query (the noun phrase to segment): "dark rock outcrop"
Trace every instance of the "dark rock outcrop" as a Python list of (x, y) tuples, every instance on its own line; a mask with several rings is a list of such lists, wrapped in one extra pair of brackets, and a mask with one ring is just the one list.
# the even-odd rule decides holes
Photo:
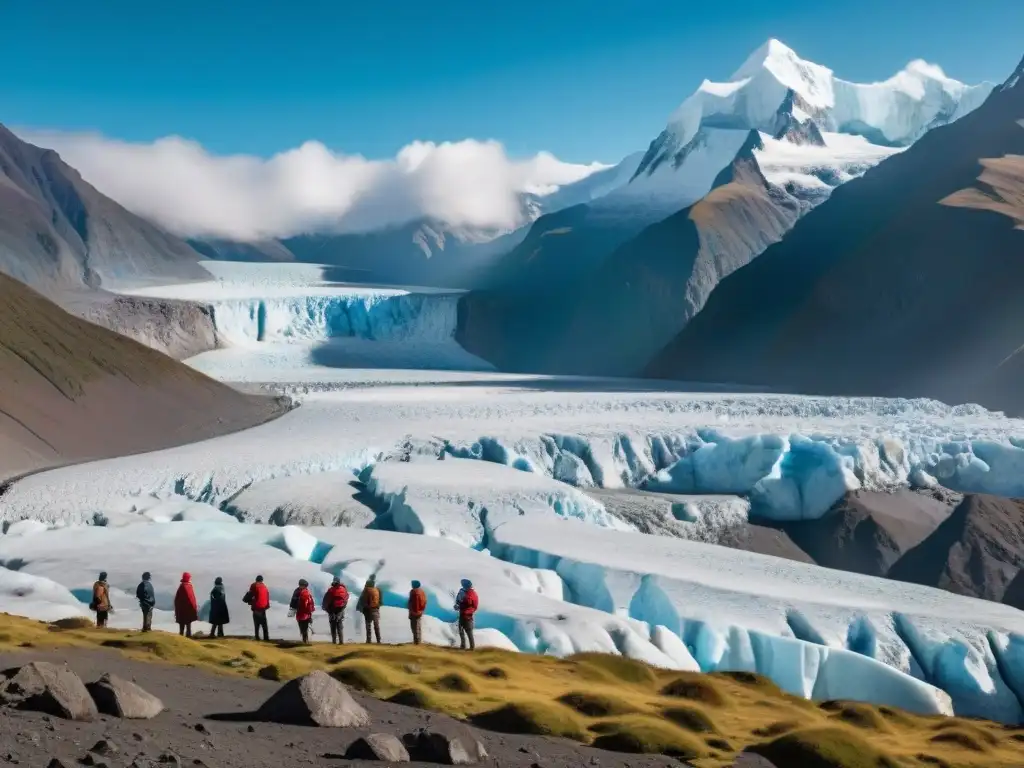
[(67, 667), (44, 662), (31, 662), (21, 667), (5, 672), (6, 681), (0, 684), (0, 703), (28, 710), (41, 712), (68, 720), (89, 721), (95, 720), (98, 715), (97, 708), (84, 684), (78, 676)]
[(853, 491), (839, 501), (828, 514), (820, 519), (783, 524), (783, 528), (792, 540), (819, 565), (834, 569), (876, 576), (886, 576), (892, 566), (904, 553), (918, 545), (934, 532), (949, 515), (953, 507), (944, 501), (910, 491), (900, 491), (896, 493)]
[(323, 727), (367, 727), (371, 720), (365, 709), (357, 703), (345, 686), (323, 671), (317, 670), (299, 678), (289, 681), (259, 708), (258, 715), (262, 720), (285, 724), (312, 725)]
[(136, 684), (111, 674), (105, 674), (99, 681), (86, 685), (100, 713), (127, 719), (150, 719), (163, 712), (164, 706), (160, 700)]
[(985, 495), (968, 495), (931, 535), (900, 558), (889, 571), (890, 578), (937, 587), (956, 593), (998, 602), (1003, 601), (1010, 585), (1024, 567), (1024, 501)]

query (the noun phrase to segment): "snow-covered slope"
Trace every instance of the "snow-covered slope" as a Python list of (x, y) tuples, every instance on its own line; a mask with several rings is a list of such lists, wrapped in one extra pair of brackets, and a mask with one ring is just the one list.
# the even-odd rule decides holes
[(706, 81), (673, 113), (664, 132), (654, 141), (636, 172), (641, 190), (664, 188), (684, 165), (688, 156), (709, 141), (708, 137), (722, 130), (755, 129), (777, 138), (799, 136), (799, 143), (816, 144), (821, 132), (860, 135), (879, 146), (907, 146), (929, 130), (955, 120), (981, 105), (995, 86), (990, 83), (968, 86), (946, 77), (939, 67), (917, 60), (885, 82), (865, 84), (854, 83), (837, 78), (829, 68), (800, 59), (793, 50), (773, 38), (752, 54), (728, 81), (721, 83)]

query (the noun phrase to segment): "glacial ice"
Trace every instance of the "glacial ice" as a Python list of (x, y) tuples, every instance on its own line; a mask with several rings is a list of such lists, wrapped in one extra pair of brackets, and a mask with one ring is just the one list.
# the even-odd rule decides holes
[[(514, 521), (493, 530), (491, 553), (516, 565), (551, 568), (563, 579), (569, 599), (578, 604), (664, 628), (681, 638), (702, 670), (758, 670), (796, 695), (878, 701), (890, 695), (889, 703), (919, 711), (945, 706), (932, 687), (946, 691), (957, 714), (1021, 722), (1021, 704), (1014, 694), (1024, 668), (1019, 667), (1024, 615), (1008, 607), (953, 595), (933, 589), (819, 568), (811, 565), (670, 538), (608, 532), (592, 526), (550, 518), (531, 521)], [(1011, 652), (991, 650), (989, 633), (1004, 633), (1001, 648), (1014, 648)], [(914, 686), (916, 704), (908, 703), (907, 677), (928, 685)]]
[[(446, 645), (454, 643), (452, 600), (460, 579), (470, 575), (483, 598), (477, 625), (489, 643), (526, 652), (565, 655), (583, 651), (619, 653), (673, 669), (731, 669), (761, 672), (795, 695), (875, 701), (924, 713), (952, 713), (961, 697), (955, 678), (944, 679), (954, 704), (942, 691), (879, 654), (873, 659), (832, 640), (827, 646), (791, 635), (783, 613), (797, 604), (826, 638), (856, 615), (869, 615), (879, 625), (893, 606), (915, 606), (914, 625), (931, 626), (947, 620), (956, 631), (984, 633), (986, 625), (1008, 636), (1024, 622), (1009, 609), (919, 587), (901, 599), (898, 585), (831, 571), (825, 577), (834, 583), (815, 586), (813, 567), (714, 547), (610, 531), (576, 520), (550, 520), (532, 516), (498, 525), (493, 557), (442, 538), (360, 529), (279, 527), (206, 522), (144, 523), (160, 529), (152, 535), (136, 528), (68, 527), (25, 537), (0, 537), (0, 565), (16, 565), (18, 572), (0, 570), (0, 580), (63, 584), (51, 593), (6, 598), (15, 613), (55, 617), (80, 614), (99, 563), (108, 571), (115, 607), (114, 626), (134, 626), (131, 594), (142, 570), (154, 571), (158, 626), (169, 625), (174, 586), (181, 571), (191, 571), (206, 612), (205, 589), (215, 576), (223, 576), (230, 599), (243, 593), (256, 572), (263, 573), (272, 595), (271, 624), (275, 636), (296, 632), (286, 614), (288, 597), (298, 579), (306, 578), (318, 600), (336, 574), (354, 591), (373, 573), (383, 592), (385, 636), (389, 642), (407, 642), (409, 630), (402, 611), (410, 579), (421, 579), (428, 594), (427, 640)], [(1008, 719), (1020, 713), (991, 706), (985, 712)], [(899, 643), (899, 637), (880, 632), (879, 647)], [(349, 631), (361, 632), (360, 620), (355, 616)]]
[[(158, 452), (64, 468), (25, 478), (4, 494), (0, 519), (80, 522), (146, 498), (183, 498), (218, 506), (266, 481), (278, 480), (277, 500), (288, 494), (287, 480), (332, 472), (357, 472), (388, 457), (445, 455), (505, 464), (582, 488), (645, 488), (684, 494), (743, 494), (750, 500), (751, 516), (790, 520), (821, 517), (847, 489), (887, 490), (901, 487), (942, 485), (954, 491), (1024, 496), (1024, 424), (976, 406), (947, 406), (935, 401), (697, 393), (632, 389), (630, 382), (583, 381), (468, 373), (380, 386), (355, 372), (345, 388), (300, 394), (302, 406), (276, 420), (242, 433)], [(269, 501), (262, 503), (262, 519), (270, 519)]]

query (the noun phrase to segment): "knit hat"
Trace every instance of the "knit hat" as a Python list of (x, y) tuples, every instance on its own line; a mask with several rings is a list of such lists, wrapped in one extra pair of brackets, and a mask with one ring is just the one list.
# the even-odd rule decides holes
[(411, 584), (412, 588), (417, 589), (421, 587), (421, 582), (418, 580), (412, 580)]
[(375, 585), (376, 580), (376, 576), (375, 575), (371, 575), (367, 580), (367, 584), (373, 586), (371, 585)]
[(104, 571), (99, 573), (99, 580), (104, 582), (107, 578), (107, 572)]
[(223, 578), (221, 577), (216, 577), (215, 580), (215, 585), (222, 585), (223, 583)]
[(300, 587), (308, 587), (308, 581), (304, 579), (300, 579), (298, 583)]
[(255, 579), (256, 583), (261, 583), (265, 580), (264, 579), (262, 575), (257, 575)]
[(461, 584), (462, 587), (468, 589), (472, 587), (472, 582), (468, 579), (462, 579)]
[(144, 581), (148, 581), (151, 579), (151, 575), (149, 571), (142, 573), (142, 580)]

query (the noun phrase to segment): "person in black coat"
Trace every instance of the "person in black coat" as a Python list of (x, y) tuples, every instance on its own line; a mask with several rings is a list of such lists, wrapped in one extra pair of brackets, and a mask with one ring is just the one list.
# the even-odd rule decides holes
[(210, 636), (224, 637), (224, 626), (230, 622), (229, 612), (226, 599), (225, 589), (223, 585), (223, 580), (220, 576), (215, 579), (215, 584), (210, 594), (210, 607), (209, 620), (211, 624)]
[(155, 606), (155, 592), (151, 582), (151, 575), (148, 571), (142, 574), (142, 580), (137, 588), (136, 596), (139, 603), (143, 621), (142, 632), (151, 632), (153, 611)]

